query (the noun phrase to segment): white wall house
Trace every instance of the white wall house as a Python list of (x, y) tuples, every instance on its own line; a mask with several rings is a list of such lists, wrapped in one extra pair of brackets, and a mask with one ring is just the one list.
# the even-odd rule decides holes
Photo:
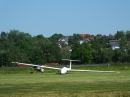
[(57, 41), (59, 42), (63, 42), (68, 45), (68, 38), (64, 37), (61, 38)]
[(111, 44), (111, 49), (113, 50), (121, 48), (120, 47), (120, 40), (109, 40), (110, 46)]

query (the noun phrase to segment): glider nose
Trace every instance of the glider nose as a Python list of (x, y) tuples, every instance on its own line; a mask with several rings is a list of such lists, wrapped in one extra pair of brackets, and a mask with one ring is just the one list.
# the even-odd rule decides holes
[(65, 67), (64, 66), (61, 70), (61, 74), (66, 74), (67, 72), (67, 68)]

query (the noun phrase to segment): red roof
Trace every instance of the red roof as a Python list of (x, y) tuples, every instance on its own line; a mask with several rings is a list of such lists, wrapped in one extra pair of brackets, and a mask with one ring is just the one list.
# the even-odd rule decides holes
[(82, 38), (87, 37), (85, 36), (90, 36), (90, 34), (80, 34)]

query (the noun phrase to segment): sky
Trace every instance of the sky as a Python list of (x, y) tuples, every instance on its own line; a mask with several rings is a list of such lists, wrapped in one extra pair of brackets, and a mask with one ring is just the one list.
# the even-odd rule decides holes
[(41, 35), (41, 34), (45, 37), (49, 37), (55, 34), (61, 34), (65, 36), (69, 36), (75, 34), (85, 34), (98, 35), (96, 34), (109, 35), (109, 34), (113, 35), (118, 31), (124, 30), (122, 31), (130, 30), (130, 0), (0, 0), (0, 32), (4, 31), (5, 32), (9, 32), (14, 29), (23, 32), (28, 33), (33, 36)]

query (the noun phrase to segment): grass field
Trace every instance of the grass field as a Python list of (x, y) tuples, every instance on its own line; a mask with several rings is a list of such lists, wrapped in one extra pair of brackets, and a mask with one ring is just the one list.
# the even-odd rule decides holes
[(68, 74), (64, 75), (59, 75), (53, 72), (54, 73), (36, 73), (32, 74), (28, 73), (24, 74), (0, 74), (0, 97), (130, 97), (130, 70), (120, 70), (120, 73), (104, 73), (84, 72), (69, 72)]

